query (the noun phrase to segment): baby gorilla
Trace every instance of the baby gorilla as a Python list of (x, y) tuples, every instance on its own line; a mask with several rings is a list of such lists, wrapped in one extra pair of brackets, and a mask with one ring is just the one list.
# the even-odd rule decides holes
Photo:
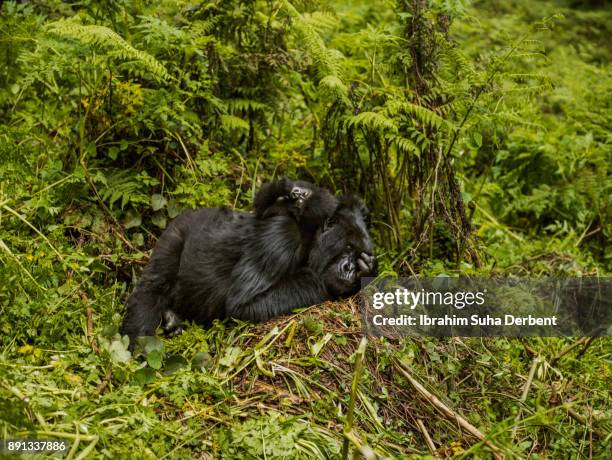
[(364, 208), (359, 200), (348, 198), (338, 199), (325, 190), (306, 183), (294, 183), (284, 180), (265, 185), (255, 199), (256, 214), (217, 209), (202, 209), (186, 213), (174, 220), (160, 238), (151, 259), (134, 291), (128, 300), (128, 310), (121, 330), (133, 340), (136, 336), (153, 335), (162, 318), (169, 333), (179, 330), (180, 324), (179, 316), (205, 325), (215, 318), (232, 317), (245, 320), (260, 321), (330, 299), (353, 294), (358, 290), (360, 277), (376, 275), (376, 262), (364, 220)]
[(338, 205), (338, 199), (326, 189), (318, 187), (308, 182), (302, 181), (291, 181), (287, 179), (281, 179), (263, 185), (256, 195), (254, 201), (255, 214), (259, 220), (281, 215), (293, 217), (300, 226), (311, 230), (322, 225), (333, 213)]

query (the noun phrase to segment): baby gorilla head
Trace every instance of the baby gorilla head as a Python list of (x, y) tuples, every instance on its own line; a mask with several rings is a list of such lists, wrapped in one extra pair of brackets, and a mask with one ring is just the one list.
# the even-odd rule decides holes
[(277, 216), (288, 216), (294, 219), (302, 230), (313, 231), (324, 223), (334, 212), (338, 205), (338, 199), (328, 190), (305, 181), (292, 181), (288, 179), (282, 179), (264, 184), (255, 196), (254, 205), (256, 216), (260, 219), (265, 219)]
[(333, 215), (317, 233), (309, 258), (309, 265), (321, 276), (330, 295), (337, 298), (352, 295), (359, 290), (361, 277), (374, 277), (377, 273), (377, 263), (372, 244), (365, 222), (368, 211), (359, 199), (352, 197), (343, 197), (338, 207)]
[(306, 200), (311, 196), (312, 192), (312, 188), (308, 188), (303, 186), (298, 185), (294, 185), (289, 194), (289, 198), (294, 202), (297, 208), (302, 208)]

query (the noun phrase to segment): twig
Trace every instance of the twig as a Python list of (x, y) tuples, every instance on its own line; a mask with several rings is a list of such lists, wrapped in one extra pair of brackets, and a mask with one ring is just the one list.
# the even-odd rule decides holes
[(88, 306), (86, 309), (87, 325), (87, 336), (90, 344), (94, 352), (99, 355), (100, 354), (100, 350), (98, 346), (97, 342), (94, 336), (93, 315), (93, 311), (91, 307)]
[(412, 386), (440, 412), (451, 421), (457, 422), (459, 426), (476, 438), (481, 441), (491, 449), (496, 459), (503, 459), (506, 457), (501, 453), (500, 449), (487, 439), (485, 435), (461, 416), (447, 406), (434, 395), (431, 393), (412, 376), (399, 362), (395, 361), (395, 367), (409, 382)]
[(64, 262), (64, 259), (60, 253), (44, 234), (33, 225), (16, 211), (6, 205), (2, 205), (2, 208), (15, 216), (23, 222), (38, 234), (47, 244), (50, 248), (57, 256), (61, 262)]
[(478, 209), (481, 213), (501, 230), (506, 232), (510, 236), (522, 243), (524, 240), (522, 237), (514, 233), (508, 228), (502, 224), (490, 214), (477, 204), (475, 202), (476, 209)]
[(113, 370), (109, 369), (108, 370), (103, 378), (96, 388), (96, 394), (100, 395), (104, 394), (110, 383), (112, 378), (112, 371)]
[(48, 425), (43, 417), (33, 409), (30, 403), (30, 398), (22, 393), (17, 387), (12, 386), (8, 386), (2, 385), (22, 401), (27, 407), (29, 419), (33, 421), (34, 417), (42, 427), (47, 428)]
[(355, 366), (351, 388), (350, 399), (345, 422), (344, 431), (345, 437), (343, 443), (341, 458), (344, 460), (348, 459), (349, 447), (349, 439), (346, 435), (351, 432), (354, 421), (354, 410), (358, 384), (361, 376), (363, 365), (364, 357), (367, 345), (367, 338), (363, 337), (357, 350), (355, 360)]
[(91, 347), (94, 352), (98, 355), (101, 353), (94, 335), (93, 311), (90, 305), (91, 304), (87, 296), (83, 291), (79, 289), (79, 294), (83, 302), (87, 305), (86, 310), (86, 336)]
[(437, 458), (439, 458), (434, 444), (422, 420), (420, 419), (416, 419), (416, 422), (418, 427), (423, 435), (428, 448), (433, 456)]
[(583, 356), (594, 341), (597, 337), (596, 336), (592, 336), (590, 337), (589, 337), (584, 346), (578, 353), (577, 356), (577, 358), (579, 358)]
[(583, 337), (570, 345), (565, 347), (564, 349), (555, 356), (552, 359), (550, 363), (552, 367), (553, 366), (557, 363), (557, 361), (572, 350), (580, 345), (590, 339), (593, 339), (593, 337), (589, 338), (590, 337)]
[(19, 259), (10, 249), (0, 237), (0, 249), (4, 250), (18, 265), (21, 269), (36, 286), (42, 291), (46, 291), (46, 288), (39, 284), (33, 276), (23, 265)]
[[(345, 441), (346, 442), (350, 441), (355, 447), (359, 451), (360, 457), (362, 457), (366, 460), (375, 460), (379, 458), (376, 454), (368, 445), (364, 444), (360, 441), (358, 437), (353, 431), (349, 431), (344, 433)], [(357, 458), (358, 456), (353, 457)]]
[(81, 440), (98, 442), (99, 436), (97, 435), (87, 435), (77, 434), (62, 432), (42, 430), (36, 430), (32, 431), (23, 431), (16, 433), (20, 436), (26, 435), (33, 434), (40, 438), (47, 437), (54, 437), (66, 439), (76, 440), (77, 438)]
[(573, 409), (567, 405), (563, 405), (567, 412), (569, 416), (581, 424), (587, 427), (591, 432), (595, 434), (602, 439), (606, 437), (606, 434), (597, 428), (587, 421), (586, 417), (583, 416)]
[(524, 404), (526, 400), (536, 372), (542, 361), (540, 356), (536, 356), (533, 360), (527, 379), (523, 387), (523, 390), (520, 399), (521, 406), (518, 411), (514, 422), (514, 426), (512, 430), (511, 439), (514, 440), (518, 429), (518, 425), (521, 419), (522, 415), (522, 404)]

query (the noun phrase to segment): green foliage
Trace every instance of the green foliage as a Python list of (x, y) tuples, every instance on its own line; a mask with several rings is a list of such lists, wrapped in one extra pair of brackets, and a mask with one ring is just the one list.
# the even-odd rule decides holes
[[(71, 457), (123, 458), (137, 452), (143, 457), (321, 458), (339, 455), (352, 375), (351, 358), (361, 334), (338, 332), (339, 325), (358, 332), (350, 302), (307, 311), (285, 328), (217, 323), (208, 329), (193, 327), (172, 340), (146, 342), (133, 358), (116, 330), (126, 298), (161, 230), (184, 209), (213, 206), (249, 209), (254, 191), (264, 180), (285, 175), (312, 180), (339, 193), (350, 192), (363, 196), (372, 210), (372, 230), (384, 274), (540, 276), (609, 274), (612, 269), (611, 178), (612, 79), (609, 40), (612, 15), (595, 2), (484, 2), (400, 0), (396, 2), (185, 1), (163, 2), (88, 0), (80, 2), (1, 2), (0, 16), (0, 431), (11, 438), (27, 430), (56, 432), (77, 444)], [(484, 341), (422, 339), (398, 344), (382, 340), (371, 346), (355, 403), (355, 434), (363, 455), (426, 457), (427, 449), (414, 419), (424, 419), (440, 454), (489, 458), (490, 450), (471, 441), (416, 396), (392, 368), (396, 360), (411, 368), (436, 395), (492, 437), (507, 455), (549, 458), (581, 457), (608, 458), (610, 419), (610, 340), (597, 340), (581, 352), (549, 364), (570, 340)], [(549, 360), (523, 403), (518, 400), (535, 351)], [(568, 407), (584, 415), (583, 422), (568, 417)]]
[(96, 25), (86, 25), (80, 24), (71, 19), (67, 19), (50, 23), (46, 26), (47, 32), (64, 37), (73, 38), (89, 45), (95, 45), (109, 52), (109, 56), (116, 56), (125, 61), (136, 61), (142, 64), (145, 70), (149, 72), (154, 76), (160, 79), (167, 79), (169, 76), (164, 67), (152, 56), (145, 52), (136, 49), (115, 32), (107, 27)]

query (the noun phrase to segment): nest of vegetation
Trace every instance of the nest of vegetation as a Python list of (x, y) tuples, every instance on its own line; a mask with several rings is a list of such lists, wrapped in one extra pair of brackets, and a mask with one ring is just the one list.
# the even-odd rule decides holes
[[(370, 337), (364, 352), (359, 357), (359, 348), (364, 337), (358, 299), (351, 299), (341, 302), (329, 302), (309, 308), (297, 314), (282, 317), (247, 328), (237, 339), (241, 350), (251, 350), (228, 375), (227, 381), (236, 393), (245, 397), (240, 403), (246, 411), (256, 409), (263, 414), (274, 412), (302, 417), (306, 414), (316, 420), (321, 411), (326, 412), (324, 429), (347, 440), (349, 447), (367, 457), (429, 454), (446, 457), (471, 449), (482, 449), (482, 455), (504, 457), (500, 449), (452, 407), (454, 402), (439, 398), (419, 383), (411, 368), (423, 370), (423, 364), (429, 364), (428, 347), (431, 343), (419, 338), (400, 340)], [(437, 341), (433, 355), (452, 353), (457, 360), (465, 360), (475, 352), (458, 338), (447, 342)], [(462, 409), (475, 414), (477, 400), (473, 406), (465, 399)], [(361, 358), (364, 370), (356, 376), (356, 362)], [(347, 414), (354, 411), (354, 424), (347, 426)], [(444, 444), (440, 446), (432, 441), (432, 436)], [(461, 377), (464, 381), (470, 378), (469, 374)], [(448, 386), (440, 381), (445, 391)], [(356, 391), (350, 393), (353, 383)]]
[[(235, 394), (233, 423), (240, 423), (256, 417), (270, 417), (273, 413), (292, 418), (308, 428), (294, 440), (307, 456), (335, 456), (340, 453), (340, 444), (345, 443), (342, 453), (357, 452), (366, 458), (417, 456), (451, 457), (469, 455), (485, 458), (521, 458), (525, 452), (520, 446), (529, 441), (532, 450), (545, 449), (545, 444), (533, 440), (546, 439), (546, 433), (533, 430), (534, 410), (526, 403), (530, 391), (545, 406), (550, 418), (572, 430), (581, 429), (593, 439), (605, 439), (607, 430), (585, 423), (585, 418), (567, 405), (551, 375), (552, 366), (580, 345), (583, 353), (593, 342), (586, 339), (533, 339), (536, 341), (500, 338), (457, 338), (437, 339), (422, 337), (395, 339), (369, 337), (365, 349), (358, 298), (339, 302), (329, 302), (257, 325), (243, 324), (225, 331), (223, 343), (216, 342), (214, 371), (225, 387)], [(537, 349), (554, 351), (547, 359)]]

